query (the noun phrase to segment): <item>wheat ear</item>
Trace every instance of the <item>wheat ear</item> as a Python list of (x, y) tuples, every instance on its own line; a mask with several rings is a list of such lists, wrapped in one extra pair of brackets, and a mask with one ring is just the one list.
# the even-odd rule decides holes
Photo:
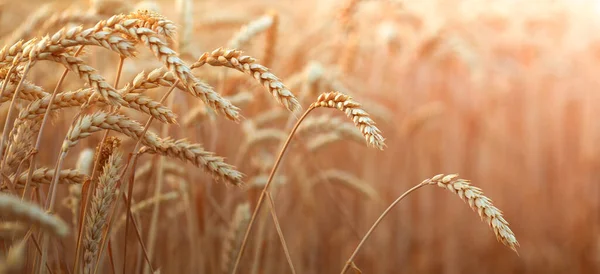
[(211, 52), (204, 53), (191, 67), (192, 69), (207, 64), (214, 66), (222, 66), (235, 69), (252, 76), (268, 89), (275, 99), (289, 110), (294, 111), (301, 109), (300, 105), (298, 101), (287, 87), (281, 82), (279, 78), (270, 72), (269, 69), (260, 64), (256, 63), (255, 59), (249, 56), (242, 55), (242, 51), (219, 48)]
[[(380, 131), (375, 127), (374, 123), (369, 117), (367, 112), (360, 108), (360, 104), (352, 100), (351, 97), (337, 92), (331, 92), (319, 96), (316, 102), (311, 105), (298, 120), (292, 129), (281, 149), (272, 169), (267, 182), (263, 188), (254, 211), (248, 225), (231, 274), (236, 274), (247, 243), (253, 225), (265, 199), (267, 196), (270, 186), (281, 161), (290, 143), (292, 138), (305, 118), (316, 108), (323, 107), (336, 108), (346, 113), (354, 122), (364, 136), (368, 144), (381, 149), (384, 147), (383, 141), (384, 139), (381, 135)], [(273, 214), (273, 218), (276, 223), (278, 222)]]
[(376, 228), (388, 213), (405, 197), (416, 190), (427, 185), (435, 185), (447, 189), (456, 194), (464, 201), (467, 202), (472, 209), (477, 211), (482, 220), (486, 222), (496, 234), (496, 238), (505, 245), (515, 251), (519, 244), (514, 234), (509, 227), (507, 222), (504, 218), (501, 211), (491, 203), (491, 199), (487, 198), (479, 188), (472, 186), (468, 180), (460, 179), (457, 174), (443, 175), (445, 174), (439, 174), (431, 178), (427, 179), (405, 192), (392, 203), (379, 217), (361, 240), (346, 263), (341, 272), (343, 274), (347, 271), (354, 262), (354, 260), (360, 249)]
[(352, 97), (338, 92), (328, 92), (320, 95), (315, 103), (311, 104), (311, 108), (323, 107), (330, 108), (335, 108), (346, 113), (347, 116), (352, 119), (356, 127), (358, 127), (365, 138), (368, 145), (378, 148), (382, 151), (385, 146), (384, 141), (385, 140), (381, 134), (380, 130), (375, 126), (375, 122), (371, 119), (366, 111), (362, 109), (360, 104), (352, 99)]
[(0, 214), (3, 218), (25, 222), (25, 223), (38, 225), (41, 229), (53, 235), (61, 237), (66, 236), (69, 232), (67, 224), (57, 216), (49, 215), (37, 205), (32, 203), (23, 201), (17, 197), (3, 193), (0, 193)]
[(115, 196), (116, 184), (119, 179), (118, 172), (121, 166), (121, 155), (118, 153), (113, 153), (107, 160), (103, 168), (103, 171), (98, 180), (98, 185), (92, 201), (91, 208), (87, 222), (85, 236), (83, 241), (84, 251), (84, 273), (91, 273), (93, 267), (94, 259), (98, 256), (99, 246), (103, 230), (107, 220), (108, 214)]

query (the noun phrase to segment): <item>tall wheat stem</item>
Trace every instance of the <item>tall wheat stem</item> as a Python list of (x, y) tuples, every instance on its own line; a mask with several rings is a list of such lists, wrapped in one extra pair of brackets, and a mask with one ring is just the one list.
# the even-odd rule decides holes
[(294, 134), (298, 128), (301, 123), (307, 116), (315, 107), (311, 105), (298, 120), (292, 129), (277, 158), (267, 181), (260, 195), (258, 200), (257, 205), (252, 215), (245, 233), (240, 249), (236, 258), (235, 264), (231, 274), (236, 274), (248, 240), (252, 227), (261, 208), (267, 192), (272, 182), (275, 173), (281, 161), (286, 150), (289, 145)]
[(409, 194), (422, 187), (428, 184), (425, 182), (423, 182), (413, 187), (404, 193), (393, 202), (379, 217), (361, 240), (346, 263), (340, 274), (343, 274), (350, 268), (358, 252), (362, 246), (370, 236), (379, 224), (384, 218), (401, 200)]

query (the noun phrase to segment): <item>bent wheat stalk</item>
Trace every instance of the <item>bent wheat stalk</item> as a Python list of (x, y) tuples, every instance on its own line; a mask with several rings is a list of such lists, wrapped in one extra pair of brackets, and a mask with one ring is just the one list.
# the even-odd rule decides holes
[(477, 211), (482, 220), (486, 222), (494, 232), (498, 241), (502, 242), (506, 246), (517, 252), (516, 248), (520, 246), (514, 234), (509, 227), (507, 222), (504, 218), (501, 211), (492, 204), (490, 199), (486, 197), (480, 189), (471, 185), (468, 180), (459, 179), (457, 174), (453, 174), (447, 175), (439, 174), (429, 179), (427, 179), (407, 191), (399, 197), (384, 211), (367, 232), (353, 252), (340, 273), (343, 274), (354, 264), (354, 260), (358, 252), (363, 245), (386, 215), (405, 197), (416, 190), (427, 185), (437, 185), (440, 187), (445, 188), (458, 195), (463, 201), (467, 202), (472, 209)]
[[(309, 106), (309, 107), (298, 120), (292, 129), (287, 139), (281, 149), (269, 176), (268, 180), (263, 189), (259, 197), (258, 201), (247, 228), (231, 274), (236, 274), (253, 225), (259, 212), (262, 207), (265, 198), (268, 192), (276, 171), (295, 133), (302, 122), (312, 110), (321, 107), (335, 108), (346, 113), (349, 118), (351, 118), (364, 136), (368, 145), (378, 148), (382, 150), (385, 146), (383, 137), (379, 129), (375, 126), (375, 122), (369, 118), (369, 114), (361, 108), (360, 104), (352, 100), (350, 96), (337, 92), (328, 92), (320, 95), (314, 103)], [(270, 210), (274, 210), (272, 207)]]

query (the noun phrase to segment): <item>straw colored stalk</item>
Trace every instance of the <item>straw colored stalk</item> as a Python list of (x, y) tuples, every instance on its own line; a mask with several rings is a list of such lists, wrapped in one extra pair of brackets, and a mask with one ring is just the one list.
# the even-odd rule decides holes
[(194, 68), (207, 64), (214, 66), (221, 66), (231, 68), (252, 76), (262, 84), (274, 97), (277, 101), (291, 111), (302, 109), (298, 101), (287, 87), (281, 82), (279, 78), (270, 72), (269, 69), (257, 63), (255, 59), (249, 56), (242, 55), (242, 51), (219, 48), (211, 52), (204, 53), (191, 67)]
[(3, 193), (0, 193), (0, 216), (6, 220), (10, 220), (21, 221), (25, 223), (39, 226), (42, 230), (55, 236), (62, 237), (68, 235), (69, 229), (66, 223), (57, 216), (47, 214), (46, 212), (37, 205), (29, 202), (23, 201), (17, 197)]

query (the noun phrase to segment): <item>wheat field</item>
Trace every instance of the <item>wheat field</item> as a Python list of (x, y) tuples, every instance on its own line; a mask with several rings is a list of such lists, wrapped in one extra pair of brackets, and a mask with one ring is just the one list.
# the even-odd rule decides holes
[(0, 129), (0, 273), (404, 273), (600, 273), (600, 153), (599, 93), (600, 31), (600, 0), (483, 1), (465, 0), (392, 1), (388, 0), (280, 1), (198, 0), (156, 1), (78, 0), (0, 2)]

